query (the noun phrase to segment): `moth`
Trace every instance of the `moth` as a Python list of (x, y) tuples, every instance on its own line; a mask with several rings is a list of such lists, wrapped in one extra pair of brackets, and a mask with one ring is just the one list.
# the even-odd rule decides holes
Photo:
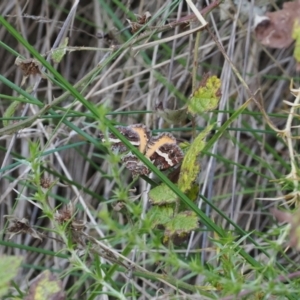
[[(121, 134), (129, 140), (131, 144), (138, 148), (140, 152), (144, 154), (158, 169), (165, 170), (174, 166), (181, 162), (184, 156), (183, 152), (177, 144), (176, 138), (171, 133), (161, 133), (156, 136), (152, 136), (150, 131), (144, 124), (134, 124), (126, 127), (120, 126), (115, 127)], [(125, 167), (131, 171), (134, 178), (135, 177), (141, 175), (148, 175), (150, 171), (135, 155), (130, 152), (122, 156), (121, 160)], [(117, 137), (110, 133), (107, 138), (111, 144), (112, 150), (119, 153), (124, 153), (128, 151), (127, 148)], [(104, 134), (99, 134), (102, 142), (106, 140)]]

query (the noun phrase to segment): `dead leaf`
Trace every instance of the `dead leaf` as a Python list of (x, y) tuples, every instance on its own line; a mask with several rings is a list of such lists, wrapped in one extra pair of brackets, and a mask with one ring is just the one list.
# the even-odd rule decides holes
[(264, 45), (268, 47), (281, 49), (289, 47), (293, 41), (292, 35), (294, 22), (297, 20), (300, 20), (300, 1), (295, 1), (293, 2), (288, 2), (284, 3), (282, 9), (274, 12), (270, 12), (266, 13), (264, 17), (258, 17), (260, 18), (255, 28), (255, 33), (258, 40)]

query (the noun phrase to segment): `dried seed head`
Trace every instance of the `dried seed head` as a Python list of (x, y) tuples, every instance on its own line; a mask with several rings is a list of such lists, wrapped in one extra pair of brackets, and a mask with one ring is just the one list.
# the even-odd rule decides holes
[(67, 225), (66, 229), (73, 242), (74, 242), (83, 246), (85, 246), (83, 239), (83, 230), (84, 230), (86, 226), (86, 222), (84, 221), (75, 219), (74, 206), (73, 202), (69, 202), (69, 204), (65, 207), (57, 211), (56, 210), (55, 219), (59, 224), (63, 225), (63, 224)]
[(10, 236), (9, 239), (10, 239), (15, 235), (25, 233), (25, 234), (29, 234), (33, 237), (42, 240), (42, 235), (30, 226), (29, 221), (26, 219), (25, 218), (19, 219), (14, 216), (12, 216), (6, 215), (5, 217), (9, 220), (10, 224), (10, 227), (8, 227), (7, 232)]
[(56, 211), (55, 215), (55, 219), (59, 224), (63, 224), (69, 222), (73, 216), (73, 210), (71, 210), (68, 206)]
[(34, 59), (24, 59), (24, 60), (19, 57), (18, 56), (15, 62), (15, 63), (22, 71), (24, 75), (25, 76), (27, 77), (31, 75), (37, 75), (37, 74), (41, 75), (40, 66), (40, 64)]
[(146, 24), (150, 19), (152, 16), (150, 12), (148, 11), (146, 12), (141, 16), (140, 15), (136, 15), (137, 17), (137, 22), (142, 25)]
[(41, 187), (46, 188), (44, 189), (49, 189), (51, 185), (52, 182), (51, 182), (50, 178), (41, 178), (40, 183)]

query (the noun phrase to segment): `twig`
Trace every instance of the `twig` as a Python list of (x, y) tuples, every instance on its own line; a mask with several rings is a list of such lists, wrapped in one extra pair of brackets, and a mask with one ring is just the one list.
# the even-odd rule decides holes
[[(52, 49), (56, 48), (59, 44), (66, 31), (71, 19), (72, 19), (75, 14), (77, 6), (80, 0), (76, 0), (72, 7), (72, 8), (64, 23), (64, 24), (57, 37), (53, 45)], [(17, 137), (17, 134), (14, 134), (11, 140), (4, 158), (1, 167), (2, 168), (5, 166)], [(38, 87), (42, 78), (41, 76), (38, 76), (34, 85), (31, 95), (35, 97), (37, 90)], [(21, 115), (22, 118), (26, 115), (29, 108), (29, 104), (26, 104), (23, 111)], [(44, 113), (51, 107), (47, 106), (46, 106), (40, 111), (40, 115)], [(36, 116), (33, 116), (32, 123), (38, 118), (38, 115), (34, 115)], [(47, 57), (47, 61), (50, 61), (51, 56), (50, 52)], [(45, 69), (43, 66), (42, 73), (43, 73)], [(2, 176), (2, 174), (1, 173), (0, 176), (0, 180)]]
[[(153, 35), (153, 32), (158, 33), (170, 30), (177, 26), (186, 25), (197, 20), (199, 20), (197, 16), (193, 13), (170, 23), (166, 25), (162, 26), (150, 26), (134, 23), (136, 30), (143, 29), (147, 30), (143, 35), (139, 35), (136, 39), (132, 40), (129, 45), (133, 45), (147, 38), (151, 35)], [(135, 51), (150, 47), (156, 46), (160, 41), (160, 43), (165, 42), (171, 41), (177, 38), (182, 37), (195, 32), (204, 28), (207, 24), (203, 17), (199, 19), (204, 21), (200, 27), (184, 32), (179, 35), (172, 36), (163, 40), (157, 41), (143, 45), (137, 46), (132, 49)], [(201, 10), (199, 10), (199, 15), (207, 15), (211, 11), (220, 5), (221, 1), (215, 1), (209, 5)], [(130, 28), (130, 26), (125, 28), (118, 32), (118, 34), (123, 31)]]
[[(39, 118), (51, 108), (54, 107), (63, 101), (70, 95), (70, 91), (67, 91), (59, 97), (54, 100), (48, 105), (42, 108), (36, 115), (32, 116), (25, 120), (23, 120), (15, 124), (11, 124), (6, 127), (0, 129), (0, 136), (5, 135), (10, 135), (22, 129), (30, 126)], [(87, 81), (93, 76), (102, 68), (106, 61), (110, 59), (109, 56), (112, 53), (107, 53), (101, 60), (97, 66), (97, 67), (92, 70), (87, 74), (79, 81), (74, 85), (74, 88), (77, 88), (84, 84)], [(0, 80), (2, 76), (0, 74)]]

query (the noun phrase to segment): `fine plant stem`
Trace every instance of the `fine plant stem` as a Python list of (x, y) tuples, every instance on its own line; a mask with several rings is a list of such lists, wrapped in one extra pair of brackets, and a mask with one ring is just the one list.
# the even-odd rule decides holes
[(287, 177), (287, 178), (291, 178), (293, 180), (295, 199), (297, 203), (299, 200), (298, 190), (299, 182), (299, 178), (297, 174), (297, 166), (295, 157), (294, 152), (294, 148), (292, 136), (292, 122), (294, 118), (296, 109), (298, 109), (300, 105), (300, 89), (293, 89), (292, 86), (293, 82), (291, 82), (291, 86), (290, 87), (291, 91), (296, 97), (293, 103), (289, 103), (285, 102), (291, 106), (290, 112), (288, 115), (285, 128), (284, 130), (279, 133), (287, 140), (287, 145), (289, 153), (291, 168), (291, 172)]

